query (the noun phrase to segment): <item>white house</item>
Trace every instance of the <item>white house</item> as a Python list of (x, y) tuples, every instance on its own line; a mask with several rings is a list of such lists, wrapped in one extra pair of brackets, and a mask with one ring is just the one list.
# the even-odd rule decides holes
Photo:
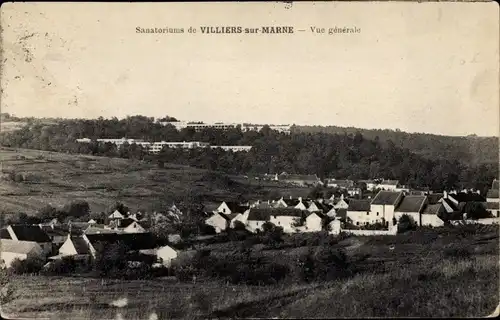
[(349, 205), (345, 199), (343, 193), (340, 197), (340, 199), (334, 204), (334, 208), (337, 209), (348, 209)]
[(0, 266), (8, 268), (11, 267), (12, 262), (16, 259), (23, 260), (27, 259), (29, 257), (38, 257), (43, 258), (44, 254), (42, 247), (36, 242), (28, 241), (21, 241), (9, 239), (0, 239), (1, 255), (0, 254), (1, 262)]
[(205, 224), (212, 226), (215, 230), (217, 234), (227, 229), (230, 225), (231, 220), (237, 216), (237, 213), (227, 214), (219, 212), (215, 212), (212, 216), (205, 220)]
[(247, 223), (248, 217), (250, 209), (249, 209), (244, 212), (246, 213), (238, 213), (230, 222), (230, 228), (234, 228), (235, 226), (235, 222), (238, 221), (244, 224), (245, 226)]
[(90, 252), (88, 240), (86, 237), (78, 236), (74, 236), (68, 235), (66, 240), (58, 250), (58, 255), (50, 258), (51, 259), (56, 259), (61, 257), (70, 256), (77, 258), (84, 258), (89, 256)]
[(397, 180), (387, 180), (385, 179), (381, 181), (376, 187), (377, 188), (388, 191), (396, 191), (396, 190), (398, 187), (399, 181)]
[(137, 221), (133, 221), (133, 222), (129, 224), (125, 227), (123, 229), (124, 232), (129, 233), (141, 233), (146, 232), (146, 229), (140, 225)]
[(373, 220), (377, 220), (381, 221), (383, 217), (385, 222), (388, 222), (389, 226), (393, 226), (393, 221), (395, 209), (399, 204), (403, 197), (403, 192), (383, 191), (379, 191), (376, 195), (371, 202), (370, 207), (370, 216)]
[(421, 196), (415, 195), (417, 196), (404, 196), (402, 200), (395, 209), (394, 216), (398, 222), (402, 215), (407, 215), (413, 218), (413, 219), (419, 226), (423, 224), (422, 223), (421, 215), (425, 207), (428, 203), (427, 196)]
[[(283, 228), (283, 232), (288, 233), (292, 233), (296, 232), (296, 228), (294, 226), (300, 219), (305, 217), (306, 212), (302, 211), (304, 210), (294, 208), (294, 209), (285, 208), (283, 209), (267, 209), (270, 216), (270, 222), (275, 225)], [(265, 208), (261, 210), (266, 210)]]
[(111, 219), (123, 219), (125, 218), (124, 215), (117, 210), (114, 211), (114, 212), (110, 214), (108, 218)]
[(308, 232), (314, 232), (321, 231), (322, 229), (322, 222), (324, 218), (323, 214), (319, 212), (311, 212), (313, 213), (309, 214), (305, 220), (305, 231)]
[(247, 229), (252, 232), (262, 231), (262, 227), (264, 223), (270, 221), (270, 217), (269, 210), (271, 209), (260, 209), (250, 208), (249, 211), (246, 226), (247, 224)]
[(31, 242), (35, 242), (39, 244), (43, 251), (44, 255), (49, 254), (52, 250), (52, 242), (49, 236), (39, 226), (35, 225), (9, 225), (7, 228), (2, 230), (1, 235), (1, 239), (8, 239), (20, 241)]
[(351, 220), (353, 224), (358, 225), (372, 224), (380, 220), (380, 217), (373, 217), (370, 213), (370, 208), (371, 208), (369, 200), (361, 200), (351, 199), (348, 206), (347, 210), (346, 217)]
[(439, 227), (444, 225), (444, 221), (439, 217), (445, 210), (443, 204), (441, 203), (438, 203), (434, 204), (427, 204), (422, 212), (421, 217), (421, 224), (422, 226), (426, 226)]
[(172, 263), (172, 261), (178, 257), (178, 251), (168, 245), (164, 246), (152, 249), (148, 249), (140, 250), (138, 251), (143, 254), (156, 256), (157, 260), (162, 265), (166, 267), (170, 267)]
[(244, 213), (248, 207), (244, 206), (242, 206), (238, 203), (237, 202), (223, 201), (215, 211), (225, 214), (231, 214)]

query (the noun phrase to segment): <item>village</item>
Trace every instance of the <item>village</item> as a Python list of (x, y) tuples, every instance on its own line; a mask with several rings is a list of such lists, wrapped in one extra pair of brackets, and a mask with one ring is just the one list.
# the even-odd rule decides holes
[[(326, 232), (331, 235), (348, 234), (355, 236), (368, 236), (395, 235), (401, 230), (401, 221), (409, 222), (416, 227), (440, 228), (447, 224), (499, 224), (499, 181), (495, 179), (486, 196), (472, 190), (454, 190), (437, 193), (427, 191), (406, 189), (394, 180), (368, 180), (358, 181), (327, 179), (323, 185), (341, 190), (340, 195), (334, 193), (330, 198), (284, 197), (277, 199), (259, 199), (245, 202), (223, 201), (212, 210), (203, 212), (204, 222), (211, 231), (197, 235), (198, 239), (216, 237), (231, 230), (236, 230), (259, 235), (270, 228), (279, 228), (285, 234)], [(69, 257), (82, 261), (95, 260), (100, 244), (125, 244), (130, 250), (150, 257), (154, 260), (154, 266), (168, 268), (182, 252), (193, 248), (175, 246), (184, 240), (181, 234), (168, 233), (168, 240), (161, 242), (150, 231), (158, 221), (180, 221), (184, 213), (174, 204), (164, 212), (154, 212), (150, 214), (142, 212), (122, 212), (115, 210), (101, 219), (61, 222), (55, 219), (37, 224), (11, 224), (0, 230), (2, 267), (8, 268), (21, 261), (35, 257), (43, 259), (46, 267), (61, 259)], [(316, 176), (282, 175), (267, 175), (259, 179), (278, 179), (305, 186), (317, 186), (323, 184)], [(362, 197), (361, 182), (367, 193), (375, 195)]]

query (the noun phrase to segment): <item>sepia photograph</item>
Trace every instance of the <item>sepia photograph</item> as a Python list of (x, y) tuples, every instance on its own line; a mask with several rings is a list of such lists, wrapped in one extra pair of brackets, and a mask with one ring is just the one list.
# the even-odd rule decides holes
[(10, 2), (0, 6), (0, 311), (2, 319), (90, 319), (129, 320), (188, 319), (426, 318), (497, 317), (500, 313), (499, 196), (500, 68), (499, 5), (495, 2), (332, 1), (282, 2), (174, 2), (170, 3)]

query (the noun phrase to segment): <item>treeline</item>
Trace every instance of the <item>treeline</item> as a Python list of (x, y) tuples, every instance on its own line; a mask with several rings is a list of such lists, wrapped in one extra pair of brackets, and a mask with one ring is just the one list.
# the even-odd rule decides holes
[(342, 134), (354, 134), (359, 131), (366, 138), (372, 140), (378, 140), (385, 145), (390, 139), (397, 147), (410, 149), (414, 153), (418, 154), (430, 159), (442, 159), (447, 160), (460, 159), (460, 161), (474, 164), (489, 163), (493, 163), (498, 164), (499, 160), (498, 149), (499, 151), (499, 141), (497, 137), (478, 137), (475, 135), (470, 135), (466, 137), (444, 136), (425, 133), (409, 133), (398, 130), (380, 129), (360, 129), (352, 127), (322, 126), (294, 126), (293, 131), (299, 133), (319, 133)]
[[(378, 139), (367, 139), (359, 132), (352, 134), (304, 133), (281, 134), (266, 127), (259, 131), (242, 132), (239, 128), (225, 131), (209, 128), (199, 132), (187, 128), (179, 131), (172, 126), (164, 126), (150, 118), (139, 116), (123, 119), (63, 120), (53, 125), (34, 124), (20, 130), (0, 135), (0, 144), (4, 146), (137, 159), (155, 161), (161, 166), (165, 163), (178, 163), (211, 170), (216, 170), (231, 174), (241, 174), (250, 175), (268, 173), (281, 173), (316, 174), (322, 178), (329, 177), (355, 179), (381, 178), (395, 179), (412, 187), (427, 187), (437, 190), (456, 188), (477, 188), (484, 192), (490, 185), (493, 179), (498, 176), (498, 162), (473, 165), (459, 157), (448, 159), (444, 157), (426, 158), (414, 153), (408, 148), (398, 147), (391, 139), (383, 142)], [(165, 148), (159, 155), (150, 155), (138, 145), (123, 145), (120, 149), (111, 143), (99, 144), (95, 141), (91, 143), (77, 143), (75, 139), (85, 137), (93, 139), (102, 138), (132, 138), (150, 141), (202, 141), (217, 145), (250, 145), (254, 147), (248, 152), (226, 152), (220, 149), (196, 149), (186, 150)]]

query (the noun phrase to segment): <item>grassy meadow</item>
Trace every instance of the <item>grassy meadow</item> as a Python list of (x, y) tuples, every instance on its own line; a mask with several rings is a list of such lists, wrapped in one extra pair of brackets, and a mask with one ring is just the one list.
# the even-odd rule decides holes
[[(92, 211), (104, 211), (119, 200), (133, 210), (159, 210), (184, 199), (186, 195), (198, 195), (207, 204), (234, 199), (241, 195), (254, 199), (271, 194), (295, 195), (298, 193), (303, 196), (307, 195), (309, 189), (291, 187), (284, 185), (263, 184), (247, 179), (232, 179), (224, 175), (187, 166), (168, 164), (163, 168), (158, 168), (155, 164), (125, 159), (76, 155), (34, 150), (0, 148), (0, 212), (24, 212), (32, 214), (45, 205), (60, 206), (75, 200), (84, 200), (88, 202)], [(23, 181), (14, 181), (8, 176), (12, 173), (21, 176)]]
[[(11, 284), (17, 288), (17, 299), (5, 306), (4, 312), (13, 316), (67, 319), (116, 319), (118, 311), (123, 319), (147, 319), (154, 311), (158, 319), (229, 318), (249, 317), (272, 318), (416, 317), (482, 317), (490, 315), (499, 304), (499, 262), (498, 247), (499, 243), (498, 226), (481, 226), (471, 232), (459, 227), (448, 229), (423, 229), (393, 236), (371, 237), (350, 237), (339, 242), (333, 246), (344, 249), (350, 258), (365, 256), (358, 266), (358, 272), (349, 278), (314, 283), (297, 283), (291, 279), (275, 285), (263, 286), (232, 285), (212, 280), (200, 280), (196, 283), (181, 283), (173, 278), (128, 281), (95, 279), (72, 277), (16, 276), (11, 279)], [(284, 263), (291, 263), (304, 247), (275, 250), (267, 250), (257, 245), (253, 249)], [(209, 245), (212, 251), (222, 253), (228, 250), (228, 243)], [(126, 298), (126, 305), (120, 308), (111, 306), (110, 302)]]

